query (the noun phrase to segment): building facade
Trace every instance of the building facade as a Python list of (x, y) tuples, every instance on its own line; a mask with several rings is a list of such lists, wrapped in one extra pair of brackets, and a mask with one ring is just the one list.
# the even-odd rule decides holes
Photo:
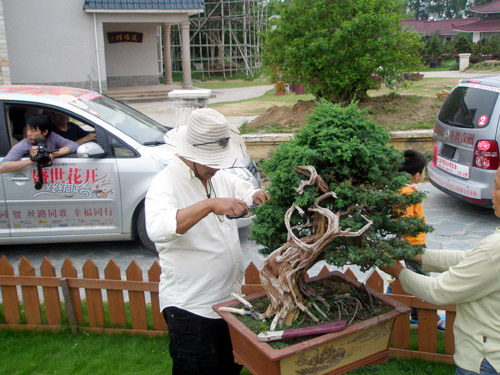
[(165, 66), (166, 80), (171, 79), (171, 68), (168, 30), (173, 25), (180, 24), (182, 31), (182, 57), (184, 88), (192, 88), (189, 40), (189, 16), (203, 12), (204, 5), (203, 0), (0, 0), (0, 64), (1, 79), (4, 84), (49, 84), (82, 87), (106, 93), (108, 86), (141, 85), (159, 84)]

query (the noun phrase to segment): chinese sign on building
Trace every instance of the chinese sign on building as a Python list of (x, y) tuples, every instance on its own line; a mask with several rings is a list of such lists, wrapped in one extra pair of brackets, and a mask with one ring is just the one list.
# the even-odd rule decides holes
[(111, 43), (130, 42), (142, 43), (143, 35), (143, 33), (137, 32), (108, 32), (108, 41), (111, 45)]

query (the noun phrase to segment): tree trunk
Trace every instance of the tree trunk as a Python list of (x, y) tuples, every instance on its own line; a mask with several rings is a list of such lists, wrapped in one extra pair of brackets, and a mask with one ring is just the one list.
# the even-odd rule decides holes
[[(336, 198), (336, 194), (329, 190), (328, 185), (312, 166), (298, 166), (297, 171), (309, 177), (309, 181), (302, 180), (299, 187), (295, 190), (301, 195), (305, 186), (316, 185), (319, 192), (322, 193), (308, 210), (314, 213), (313, 224), (308, 222), (294, 227), (290, 227), (290, 218), (296, 209), (301, 215), (305, 212), (299, 207), (293, 204), (285, 214), (285, 222), (288, 232), (288, 241), (268, 256), (261, 266), (260, 277), (264, 289), (271, 303), (264, 314), (264, 318), (272, 318), (271, 331), (284, 324), (289, 327), (302, 311), (316, 322), (320, 321), (310, 312), (309, 307), (314, 307), (320, 315), (327, 319), (316, 303), (317, 300), (327, 306), (327, 302), (313, 291), (306, 283), (304, 277), (308, 269), (320, 259), (324, 248), (337, 236), (359, 236), (371, 226), (372, 222), (363, 216), (368, 223), (355, 233), (340, 228), (340, 218), (350, 214), (357, 208), (352, 205), (347, 212), (339, 213), (334, 213), (327, 208), (321, 207), (320, 203), (329, 198)], [(297, 238), (292, 230), (309, 228), (312, 227), (312, 234), (301, 239)], [(309, 298), (313, 301), (309, 306), (305, 303)]]

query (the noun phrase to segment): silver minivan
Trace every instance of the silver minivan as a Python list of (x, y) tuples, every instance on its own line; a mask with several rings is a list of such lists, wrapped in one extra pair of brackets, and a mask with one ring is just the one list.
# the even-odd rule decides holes
[(431, 183), (439, 189), (450, 195), (471, 203), (486, 207), (492, 207), (491, 189), (493, 189), (496, 170), (500, 165), (498, 144), (500, 135), (498, 129), (500, 122), (500, 76), (490, 76), (463, 80), (449, 93), (444, 101), (437, 116), (434, 129), (434, 139), (432, 160), (428, 166), (428, 173)]
[[(42, 169), (43, 185), (34, 187), (40, 180), (37, 166), (29, 167), (15, 172), (0, 174), (0, 244), (127, 240), (139, 237), (146, 247), (153, 249), (154, 245), (146, 235), (144, 217), (144, 201), (146, 193), (155, 174), (168, 164), (175, 153), (164, 143), (164, 135), (170, 128), (162, 125), (126, 105), (93, 91), (66, 87), (13, 85), (0, 87), (0, 162), (8, 152), (11, 146), (23, 138), (25, 120), (31, 113), (59, 112), (69, 116), (71, 122), (96, 134), (96, 141), (83, 144), (79, 147), (77, 153), (54, 159), (53, 165)], [(255, 163), (247, 156), (243, 163), (229, 170), (259, 188), (260, 178)]]

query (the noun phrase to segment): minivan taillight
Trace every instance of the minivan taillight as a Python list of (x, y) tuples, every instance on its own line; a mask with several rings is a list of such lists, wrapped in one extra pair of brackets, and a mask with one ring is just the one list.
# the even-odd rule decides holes
[(474, 154), (473, 167), (481, 168), (482, 169), (495, 170), (500, 166), (499, 157), (499, 152), (498, 143), (495, 141), (481, 140), (476, 143)]

